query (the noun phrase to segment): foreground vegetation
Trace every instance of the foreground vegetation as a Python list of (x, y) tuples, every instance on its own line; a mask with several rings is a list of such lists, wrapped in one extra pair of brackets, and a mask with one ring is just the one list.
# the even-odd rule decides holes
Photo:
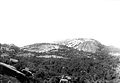
[[(20, 71), (25, 68), (29, 68), (29, 70), (33, 73), (33, 77), (29, 77), (30, 79), (34, 79), (36, 83), (58, 83), (62, 75), (70, 76), (71, 78), (71, 83), (115, 83), (115, 82), (118, 77), (118, 76), (115, 69), (116, 68), (118, 63), (119, 63), (119, 59), (118, 61), (115, 57), (109, 55), (108, 52), (104, 51), (100, 51), (96, 53), (94, 53), (80, 52), (79, 57), (68, 57), (66, 59), (62, 58), (39, 58), (35, 56), (42, 56), (41, 55), (41, 54), (24, 51), (15, 46), (12, 47), (8, 49), (10, 50), (1, 49), (0, 54), (0, 62), (5, 62), (3, 63), (9, 64), (15, 67), (16, 67), (16, 69)], [(17, 79), (12, 77), (9, 77), (5, 75), (0, 75), (0, 80), (12, 80), (19, 83)], [(16, 63), (10, 61), (11, 58), (17, 60), (19, 61)], [(26, 56), (15, 56), (22, 53), (22, 55), (24, 55), (25, 53)], [(3, 57), (3, 54), (7, 54), (5, 55)], [(34, 56), (30, 56), (30, 55), (34, 55)], [(65, 53), (68, 54), (70, 53)], [(11, 50), (9, 49), (13, 49)], [(72, 55), (74, 56), (74, 54)], [(117, 81), (116, 83), (118, 83)], [(45, 56), (45, 53), (44, 54)]]

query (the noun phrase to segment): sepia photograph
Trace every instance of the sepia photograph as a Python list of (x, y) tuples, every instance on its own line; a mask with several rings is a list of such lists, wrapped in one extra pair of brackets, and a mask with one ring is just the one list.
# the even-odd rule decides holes
[(120, 33), (120, 0), (0, 0), (0, 83), (120, 83), (120, 37), (119, 39)]

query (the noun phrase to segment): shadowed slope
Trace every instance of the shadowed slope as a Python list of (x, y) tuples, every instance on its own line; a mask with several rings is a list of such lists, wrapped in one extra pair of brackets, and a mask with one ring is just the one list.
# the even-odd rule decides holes
[(4, 63), (0, 62), (0, 74), (5, 75), (11, 76), (16, 78), (22, 83), (29, 83), (29, 81), (27, 77), (24, 75), (26, 74), (24, 74), (19, 71), (15, 69), (15, 67), (8, 65)]

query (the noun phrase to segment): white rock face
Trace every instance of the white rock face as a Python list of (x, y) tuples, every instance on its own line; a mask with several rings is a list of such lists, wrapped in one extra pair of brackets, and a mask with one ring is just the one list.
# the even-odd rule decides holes
[(80, 51), (84, 51), (91, 52), (95, 53), (100, 47), (98, 47), (103, 45), (101, 44), (97, 41), (93, 39), (84, 38), (80, 38), (78, 39), (71, 39), (63, 41), (57, 42), (57, 44), (64, 45), (69, 46), (67, 47), (72, 47)]
[(51, 43), (53, 44), (47, 43), (38, 43), (30, 45), (23, 47), (24, 50), (27, 50), (33, 52), (45, 52), (49, 51), (53, 49), (58, 49), (61, 47), (58, 45), (68, 46), (66, 47), (71, 47), (80, 51), (83, 51), (95, 53), (101, 46), (102, 48), (102, 44), (97, 41), (93, 39), (85, 38), (80, 38), (76, 39), (70, 39), (62, 41)]
[(37, 52), (42, 53), (40, 52), (45, 52), (49, 51), (53, 49), (59, 49), (60, 48), (59, 45), (51, 44), (38, 44), (38, 45), (37, 47), (37, 43), (36, 45), (28, 46), (26, 46), (22, 49), (33, 52)]

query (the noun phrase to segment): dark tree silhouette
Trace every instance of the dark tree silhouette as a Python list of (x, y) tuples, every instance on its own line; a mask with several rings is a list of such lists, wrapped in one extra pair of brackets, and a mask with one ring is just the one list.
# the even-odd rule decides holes
[(14, 67), (1, 62), (0, 63), (0, 74), (14, 77), (18, 79), (21, 83), (29, 83), (29, 81), (28, 77), (24, 76), (26, 75), (22, 73), (14, 68)]

